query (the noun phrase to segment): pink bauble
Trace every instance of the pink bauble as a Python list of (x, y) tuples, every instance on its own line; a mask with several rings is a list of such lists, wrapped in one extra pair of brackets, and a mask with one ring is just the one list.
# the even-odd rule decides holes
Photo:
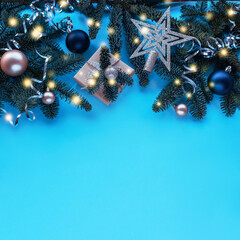
[(3, 54), (3, 55), (1, 58), (1, 60), (0, 65), (3, 72), (9, 76), (14, 77), (20, 76), (21, 75), (26, 71), (28, 64), (28, 60), (25, 54), (18, 50), (10, 50)]
[(187, 115), (188, 113), (188, 107), (184, 104), (180, 104), (176, 106), (175, 107), (175, 111), (178, 116), (183, 117)]
[(55, 96), (54, 93), (53, 93), (49, 91), (46, 91), (48, 92), (43, 93), (42, 100), (44, 104), (48, 105), (53, 104), (55, 100)]

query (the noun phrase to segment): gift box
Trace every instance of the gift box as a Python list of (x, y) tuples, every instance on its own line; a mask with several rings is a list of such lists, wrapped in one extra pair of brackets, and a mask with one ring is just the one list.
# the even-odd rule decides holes
[[(84, 65), (80, 70), (74, 77), (74, 79), (83, 89), (87, 89), (88, 85), (88, 80), (93, 77), (94, 72), (102, 70), (100, 68), (100, 58), (101, 46), (94, 54)], [(126, 73), (127, 74), (131, 77), (135, 74), (135, 70), (130, 67), (119, 59), (114, 56), (114, 55), (110, 54), (111, 58), (111, 65), (115, 67), (121, 71)], [(94, 94), (93, 95), (99, 99), (101, 101), (108, 106), (112, 103), (104, 96), (103, 90), (103, 86), (100, 86), (99, 90)], [(121, 93), (124, 87), (122, 84), (120, 87), (119, 85), (119, 93)]]

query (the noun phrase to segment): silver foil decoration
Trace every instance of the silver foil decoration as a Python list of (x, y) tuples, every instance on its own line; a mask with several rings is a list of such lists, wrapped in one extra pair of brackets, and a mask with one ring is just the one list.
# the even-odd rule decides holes
[(137, 28), (143, 35), (144, 39), (134, 52), (130, 58), (134, 58), (139, 56), (144, 55), (149, 53), (150, 57), (147, 60), (146, 64), (144, 68), (150, 74), (156, 61), (156, 54), (152, 51), (157, 50), (158, 56), (163, 63), (170, 72), (171, 70), (171, 47), (189, 41), (193, 39), (193, 37), (182, 34), (177, 32), (171, 31), (171, 10), (170, 6), (155, 25), (146, 23), (133, 19), (131, 19), (134, 24)]

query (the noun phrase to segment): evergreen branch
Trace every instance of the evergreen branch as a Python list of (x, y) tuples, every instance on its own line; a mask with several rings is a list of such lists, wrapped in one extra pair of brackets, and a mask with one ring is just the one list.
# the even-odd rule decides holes
[(221, 98), (220, 100), (221, 104), (220, 104), (222, 112), (228, 117), (230, 117), (234, 115), (236, 111), (237, 107), (237, 105), (235, 101), (235, 96), (234, 91), (231, 91), (230, 93), (222, 97)]
[(122, 31), (122, 9), (118, 6), (112, 10), (110, 14), (110, 22), (108, 26), (109, 31), (108, 38), (110, 46), (111, 54), (120, 53), (122, 45), (122, 39), (121, 41)]
[(58, 97), (55, 96), (55, 100), (53, 104), (47, 105), (42, 102), (41, 100), (40, 104), (39, 102), (40, 108), (42, 112), (45, 116), (48, 119), (52, 119), (56, 118), (59, 112), (59, 101)]
[[(129, 55), (131, 56), (135, 50), (136, 50), (137, 46), (134, 42), (135, 37), (136, 38), (140, 39), (140, 37), (137, 30), (131, 20), (131, 16), (130, 13), (126, 12), (124, 12), (123, 17), (123, 22), (125, 31), (127, 48)], [(144, 66), (145, 64), (145, 60), (144, 56), (140, 56), (135, 58), (130, 59), (135, 69), (137, 75), (140, 80), (139, 81), (139, 82), (142, 87), (146, 87), (149, 83), (148, 74), (144, 72), (143, 71)]]
[(56, 81), (56, 90), (59, 94), (60, 98), (64, 100), (69, 103), (71, 103), (74, 96), (79, 96), (81, 100), (80, 104), (75, 106), (78, 108), (84, 109), (86, 111), (91, 111), (92, 109), (92, 108), (91, 104), (74, 89), (69, 86), (65, 82), (57, 80)]
[(188, 102), (188, 107), (189, 105), (191, 115), (195, 118), (199, 120), (204, 118), (207, 113), (207, 102), (203, 93), (201, 89), (197, 85), (196, 91), (193, 95), (192, 97), (187, 100)]
[(161, 92), (156, 99), (152, 107), (152, 108), (154, 112), (158, 112), (167, 110), (170, 106), (172, 106), (177, 99), (181, 98), (184, 94), (183, 88), (180, 86), (175, 86), (173, 83), (169, 83)]

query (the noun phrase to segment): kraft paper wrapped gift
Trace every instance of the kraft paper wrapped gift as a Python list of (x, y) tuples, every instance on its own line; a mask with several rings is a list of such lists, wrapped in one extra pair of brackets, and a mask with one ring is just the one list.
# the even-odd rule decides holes
[[(80, 70), (74, 77), (74, 79), (79, 85), (83, 87), (83, 89), (87, 89), (88, 85), (88, 79), (90, 79), (95, 71), (100, 71), (100, 58), (101, 46), (88, 61)], [(126, 73), (127, 74), (131, 77), (135, 74), (135, 70), (130, 67), (120, 60), (111, 54), (111, 65), (117, 68), (121, 71)], [(93, 95), (96, 97), (101, 101), (108, 106), (111, 104), (111, 100), (110, 102), (104, 95), (103, 90), (103, 86), (99, 87), (101, 88)], [(119, 93), (123, 91), (124, 86), (119, 86)]]

